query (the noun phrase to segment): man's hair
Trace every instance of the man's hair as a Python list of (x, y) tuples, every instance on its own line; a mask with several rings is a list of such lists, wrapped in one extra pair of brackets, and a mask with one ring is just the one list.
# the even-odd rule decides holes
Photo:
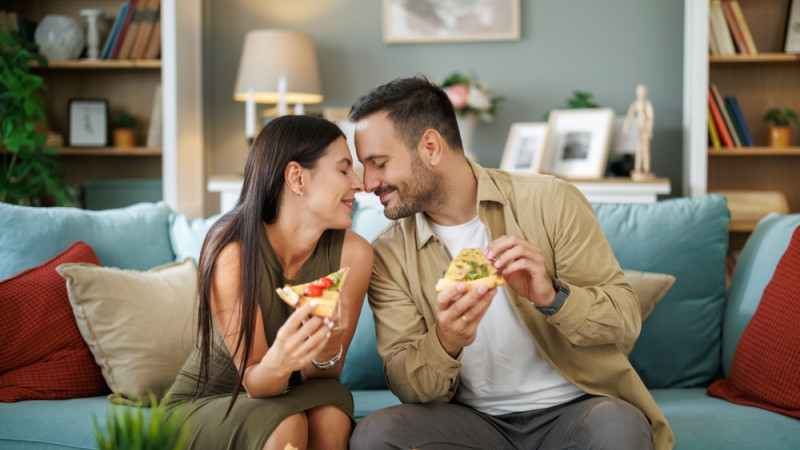
[(425, 131), (434, 128), (454, 151), (464, 151), (453, 106), (447, 95), (442, 89), (422, 75), (413, 77), (395, 79), (368, 92), (359, 98), (352, 106), (349, 115), (350, 120), (356, 122), (375, 113), (386, 112), (398, 133), (409, 149), (415, 148)]

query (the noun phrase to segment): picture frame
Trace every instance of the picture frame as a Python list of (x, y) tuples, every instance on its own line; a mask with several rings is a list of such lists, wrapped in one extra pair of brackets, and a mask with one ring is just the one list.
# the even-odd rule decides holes
[(470, 2), (455, 0), (419, 0), (412, 2), (404, 0), (383, 0), (383, 42), (388, 43), (417, 43), (520, 40), (520, 0), (485, 0)]
[(615, 112), (610, 108), (590, 108), (586, 109), (576, 109), (554, 110), (550, 112), (548, 122), (548, 130), (545, 145), (545, 154), (547, 159), (546, 172), (566, 179), (600, 179), (604, 177), (614, 124)]
[(785, 33), (784, 52), (787, 53), (800, 53), (800, 0), (791, 0), (787, 15), (787, 21)]
[(68, 145), (76, 147), (104, 147), (108, 146), (108, 104), (107, 100), (97, 100), (74, 99), (69, 100), (68, 109), (69, 132)]
[(548, 125), (546, 122), (519, 122), (512, 124), (509, 133), (501, 163), (500, 168), (507, 171), (517, 172), (540, 173), (545, 154), (544, 150)]

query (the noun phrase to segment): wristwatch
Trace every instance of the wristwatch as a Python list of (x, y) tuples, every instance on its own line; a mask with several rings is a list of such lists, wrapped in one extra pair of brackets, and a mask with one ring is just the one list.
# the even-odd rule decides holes
[(556, 290), (556, 295), (553, 301), (549, 306), (543, 307), (538, 306), (534, 304), (535, 308), (544, 314), (550, 316), (554, 314), (560, 310), (564, 303), (570, 292), (568, 287), (560, 283), (556, 279), (552, 279), (554, 289)]

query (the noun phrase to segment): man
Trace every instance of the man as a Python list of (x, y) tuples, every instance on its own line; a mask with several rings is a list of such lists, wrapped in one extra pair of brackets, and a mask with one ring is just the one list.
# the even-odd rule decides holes
[[(373, 412), (358, 424), (350, 442), (353, 449), (406, 448), (577, 448), (629, 449), (670, 448), (674, 441), (667, 422), (618, 345), (634, 342), (642, 326), (639, 306), (593, 214), (592, 207), (574, 186), (550, 176), (513, 174), (482, 168), (464, 157), (453, 108), (444, 92), (423, 77), (397, 79), (369, 92), (354, 103), (349, 116), (356, 124), (355, 143), (359, 160), (363, 163), (365, 188), (379, 196), (388, 218), (397, 220), (374, 239), (375, 262), (368, 296), (375, 318), (377, 341), (388, 385), (404, 404)], [(500, 289), (477, 288), (466, 292), (462, 283), (436, 294), (436, 280), (442, 277), (452, 257), (462, 248), (482, 248), (508, 283)]]

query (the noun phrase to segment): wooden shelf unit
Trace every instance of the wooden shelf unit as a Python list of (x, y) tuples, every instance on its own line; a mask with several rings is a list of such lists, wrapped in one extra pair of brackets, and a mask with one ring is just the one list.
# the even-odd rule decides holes
[[(162, 149), (144, 147), (147, 137), (156, 86), (162, 82), (162, 61), (158, 59), (136, 60), (94, 60), (50, 60), (46, 66), (30, 63), (31, 71), (43, 77), (46, 89), (41, 92), (46, 102), (47, 129), (60, 134), (66, 144), (69, 137), (69, 100), (104, 100), (108, 101), (109, 141), (111, 146), (111, 121), (118, 112), (125, 111), (136, 118), (135, 139), (137, 147), (123, 149), (111, 147), (89, 148), (63, 146), (58, 148), (58, 159), (64, 164), (68, 182), (83, 186), (86, 179), (113, 178), (162, 178)], [(8, 6), (4, 5), (3, 9), (16, 12), (27, 19), (38, 22), (47, 14), (62, 14), (73, 18), (84, 26), (86, 19), (80, 15), (80, 10), (86, 8), (101, 9), (104, 13), (101, 29), (100, 48), (105, 42), (105, 31), (110, 29), (124, 0), (10, 0)]]
[[(770, 107), (789, 107), (800, 113), (800, 54), (783, 54), (785, 29), (790, 0), (738, 0), (759, 52), (755, 55), (708, 56), (708, 80), (717, 86), (722, 96), (734, 95), (738, 101), (756, 147), (707, 149), (707, 191), (712, 192), (720, 190), (773, 190), (782, 192), (786, 197), (791, 214), (800, 212), (800, 127), (794, 126), (791, 146), (787, 148), (768, 148), (768, 124), (761, 118)], [(752, 231), (752, 226), (742, 227), (732, 224), (731, 231), (739, 233)], [(731, 249), (738, 244), (732, 240)]]

